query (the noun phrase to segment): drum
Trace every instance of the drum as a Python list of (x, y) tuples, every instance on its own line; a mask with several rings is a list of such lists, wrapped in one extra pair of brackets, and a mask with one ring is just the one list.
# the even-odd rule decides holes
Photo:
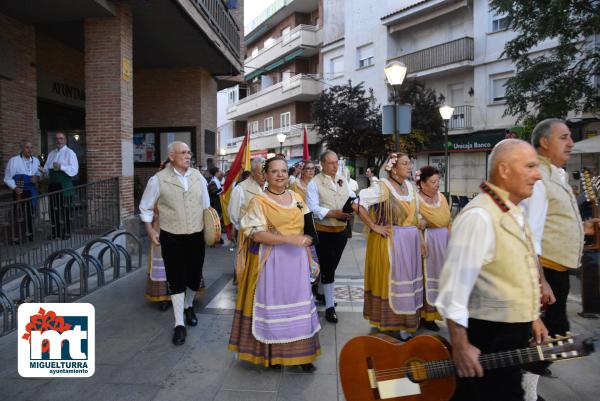
[(204, 209), (203, 213), (204, 231), (204, 241), (207, 246), (212, 246), (220, 240), (221, 234), (221, 228), (220, 219), (218, 214), (214, 208), (211, 207)]

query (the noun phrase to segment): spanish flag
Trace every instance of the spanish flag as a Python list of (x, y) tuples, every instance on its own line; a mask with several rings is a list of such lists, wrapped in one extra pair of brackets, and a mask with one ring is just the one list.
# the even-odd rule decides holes
[(226, 177), (220, 197), (220, 203), (221, 201), (223, 219), (225, 226), (228, 226), (231, 222), (228, 215), (228, 206), (233, 188), (243, 171), (251, 171), (250, 144), (250, 139), (249, 132), (247, 132), (240, 146), (240, 148), (232, 165)]

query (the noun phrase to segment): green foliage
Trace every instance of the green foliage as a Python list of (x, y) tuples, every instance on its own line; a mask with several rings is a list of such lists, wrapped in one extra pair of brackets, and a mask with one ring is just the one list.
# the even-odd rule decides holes
[[(318, 100), (313, 103), (312, 111), (314, 123), (319, 130), (319, 135), (323, 141), (327, 143), (328, 148), (350, 159), (365, 158), (369, 163), (377, 168), (381, 167), (389, 152), (393, 150), (395, 145), (393, 135), (382, 136), (382, 120), (380, 106), (376, 104), (372, 89), (368, 89), (368, 95), (362, 83), (353, 86), (351, 80), (345, 85), (336, 85), (323, 92)], [(443, 123), (437, 109), (443, 98), (437, 98), (435, 92), (431, 89), (425, 88), (423, 84), (416, 81), (409, 81), (404, 83), (398, 92), (399, 99), (404, 103), (410, 103), (413, 107), (412, 123), (413, 131), (410, 135), (402, 135), (400, 144), (401, 150), (414, 156), (418, 150), (422, 149), (431, 138), (443, 134)]]
[[(600, 75), (600, 39), (593, 40), (600, 26), (600, 0), (492, 0), (491, 5), (496, 12), (506, 14), (509, 28), (517, 32), (517, 36), (506, 44), (503, 55), (513, 60), (516, 65), (516, 74), (508, 80), (506, 93), (507, 107), (505, 114), (517, 116), (519, 121), (531, 120), (536, 121), (549, 117), (566, 117), (569, 111), (580, 112), (585, 111), (598, 112), (600, 102), (599, 89), (593, 78)], [(533, 48), (546, 40), (555, 40), (557, 44), (556, 48), (542, 54), (530, 54)]]

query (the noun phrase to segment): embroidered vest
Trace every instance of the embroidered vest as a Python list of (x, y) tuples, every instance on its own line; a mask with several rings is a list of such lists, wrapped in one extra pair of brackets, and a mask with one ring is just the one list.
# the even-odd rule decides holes
[[(319, 206), (332, 210), (330, 209), (342, 209), (349, 196), (349, 191), (347, 181), (340, 176), (335, 176), (335, 181), (336, 189), (334, 190), (331, 185), (331, 178), (321, 173), (313, 178), (317, 185), (319, 196)], [(345, 227), (347, 223), (334, 218), (316, 219), (315, 217), (315, 222), (320, 225), (336, 227)], [(340, 187), (337, 182), (341, 180), (342, 184)]]
[(493, 261), (482, 266), (469, 300), (469, 315), (474, 318), (491, 321), (512, 323), (517, 322), (530, 322), (538, 319), (540, 302), (539, 277), (537, 262), (537, 256), (534, 250), (530, 230), (526, 222), (523, 230), (514, 216), (518, 207), (507, 201), (509, 193), (489, 183), (483, 183), (482, 187), (487, 185), (500, 201), (495, 200), (487, 193), (481, 193), (465, 207), (464, 211), (476, 208), (482, 208), (490, 215), (494, 228), (496, 243), (495, 255)]
[(159, 184), (160, 192), (160, 196), (157, 203), (160, 217), (160, 225), (161, 229), (172, 234), (191, 234), (203, 231), (202, 183), (200, 180), (200, 172), (195, 169), (191, 169), (192, 173), (188, 178), (188, 190), (185, 191), (178, 177), (175, 173), (172, 167), (169, 166), (156, 174)]

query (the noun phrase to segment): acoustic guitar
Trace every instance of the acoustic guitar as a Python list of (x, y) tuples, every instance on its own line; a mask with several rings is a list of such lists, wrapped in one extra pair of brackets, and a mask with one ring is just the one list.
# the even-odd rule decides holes
[[(448, 401), (452, 396), (456, 387), (456, 374), (449, 343), (440, 336), (418, 336), (404, 343), (383, 334), (355, 337), (345, 344), (340, 355), (339, 369), (342, 387), (347, 401), (372, 401), (379, 400), (402, 401)], [(594, 351), (594, 338), (585, 339), (580, 336), (569, 336), (550, 338), (543, 344), (538, 346), (504, 352), (481, 355), (480, 361), (484, 370), (512, 366), (518, 366), (541, 361), (557, 361), (585, 356)]]
[[(591, 177), (589, 170), (583, 169), (581, 177), (582, 181), (581, 185), (586, 199), (590, 203), (592, 210), (592, 218), (599, 218), (598, 205), (598, 200), (596, 194), (598, 192), (600, 183), (600, 177)], [(597, 222), (594, 225), (594, 239), (592, 243), (584, 246), (584, 250), (596, 250), (600, 249), (600, 231)]]

